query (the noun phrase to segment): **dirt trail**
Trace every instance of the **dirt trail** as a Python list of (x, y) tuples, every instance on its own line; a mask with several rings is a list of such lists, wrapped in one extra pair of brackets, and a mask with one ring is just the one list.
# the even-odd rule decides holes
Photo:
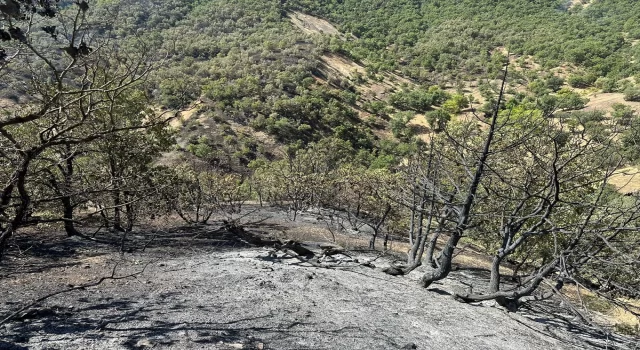
[(590, 100), (586, 106), (585, 110), (603, 110), (607, 111), (611, 110), (614, 104), (623, 104), (628, 105), (635, 109), (635, 110), (640, 111), (640, 102), (624, 101), (624, 93), (597, 93), (592, 95), (587, 96)]

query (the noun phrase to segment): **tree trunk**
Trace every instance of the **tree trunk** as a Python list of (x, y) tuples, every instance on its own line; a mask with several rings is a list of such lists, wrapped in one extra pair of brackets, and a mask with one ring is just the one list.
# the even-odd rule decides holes
[[(487, 300), (495, 300), (500, 305), (508, 308), (512, 311), (518, 307), (518, 302), (520, 298), (531, 295), (545, 278), (554, 271), (559, 262), (558, 257), (534, 274), (527, 281), (528, 285), (517, 289), (506, 291), (501, 291), (491, 292), (487, 294), (479, 294), (455, 295), (456, 300), (463, 302), (475, 302)], [(561, 289), (562, 285), (562, 280), (560, 279), (556, 287)]]
[(61, 202), (63, 206), (63, 210), (64, 228), (66, 233), (69, 237), (74, 236), (78, 236), (81, 234), (76, 229), (74, 225), (73, 218), (73, 214), (74, 208), (71, 201), (71, 197), (67, 196), (61, 197)]
[[(428, 199), (428, 191), (425, 179), (423, 177), (422, 186), (422, 194), (420, 197), (420, 210), (418, 218), (418, 234), (416, 239), (411, 248), (410, 254), (408, 258), (408, 268), (404, 271), (407, 273), (413, 270), (422, 264), (422, 258), (424, 253), (426, 242), (426, 237), (430, 231), (435, 208), (435, 191), (433, 191), (430, 200), (429, 216), (426, 231), (424, 228), (424, 214), (426, 207), (426, 203)], [(434, 147), (434, 143), (430, 142), (429, 157), (427, 165), (426, 177), (430, 175), (433, 165), (434, 157), (433, 153)], [(432, 176), (437, 177), (437, 169)], [(415, 195), (413, 201), (415, 204)]]
[(451, 271), (453, 255), (455, 249), (459, 241), (462, 236), (463, 232), (461, 229), (456, 232), (452, 233), (450, 237), (443, 248), (441, 253), (438, 259), (438, 263), (436, 268), (430, 273), (424, 275), (421, 281), (422, 286), (426, 288), (436, 281), (446, 278)]
[[(451, 212), (449, 208), (444, 208), (443, 215), (439, 218), (438, 223), (438, 228), (432, 235), (428, 245), (426, 254), (425, 258), (429, 263), (432, 268), (437, 268), (436, 260), (434, 258), (434, 254), (437, 244), (439, 238), (443, 231), (444, 225), (447, 218)], [(449, 202), (453, 201), (453, 196), (449, 197)]]
[(409, 266), (417, 265), (420, 260), (418, 256), (418, 252), (420, 249), (420, 247), (424, 241), (424, 230), (423, 226), (424, 220), (424, 210), (423, 206), (424, 202), (424, 198), (423, 197), (420, 210), (418, 214), (417, 225), (417, 233), (416, 238), (412, 246), (408, 257), (407, 262)]
[[(413, 247), (415, 239), (415, 231), (416, 201), (416, 193), (417, 189), (415, 183), (415, 179), (413, 179), (413, 186), (412, 195), (410, 224), (409, 239), (409, 244)], [(409, 259), (411, 259), (410, 256)]]
[(30, 203), (30, 198), (28, 193), (25, 188), (26, 178), (31, 161), (37, 154), (37, 152), (23, 152), (24, 157), (18, 168), (14, 172), (8, 184), (3, 191), (0, 201), (2, 212), (4, 213), (5, 208), (10, 204), (13, 191), (17, 189), (20, 200), (20, 204), (16, 208), (12, 219), (3, 229), (0, 235), (0, 261), (2, 261), (9, 240), (13, 235), (16, 230), (24, 220), (27, 214)]
[(500, 106), (504, 93), (508, 69), (508, 62), (505, 70), (499, 95), (492, 117), (491, 122), (485, 142), (474, 171), (473, 178), (469, 186), (464, 203), (458, 211), (458, 218), (456, 226), (444, 247), (438, 259), (438, 267), (429, 274), (425, 274), (421, 280), (421, 284), (426, 288), (434, 282), (446, 278), (450, 272), (454, 251), (457, 245), (467, 228), (478, 188), (484, 175), (487, 160), (489, 156), (493, 139), (495, 135)]
[(371, 250), (375, 250), (375, 245), (377, 234), (377, 232), (374, 232), (374, 233), (370, 239), (369, 244), (369, 249)]
[(389, 235), (387, 232), (384, 237), (383, 246), (383, 250), (386, 251), (388, 250), (388, 247)]
[(112, 224), (113, 228), (118, 231), (125, 231), (122, 227), (121, 218), (121, 209), (122, 201), (121, 203), (120, 183), (120, 174), (118, 168), (114, 159), (110, 157), (109, 163), (111, 179), (113, 183), (112, 195), (114, 215), (113, 214)]
[(121, 219), (121, 207), (122, 203), (121, 200), (120, 191), (116, 190), (112, 192), (112, 196), (114, 205), (114, 215), (112, 221), (112, 225), (115, 230), (120, 231), (125, 231), (122, 226)]
[(489, 287), (489, 293), (495, 293), (500, 290), (500, 265), (504, 257), (499, 253), (494, 256), (492, 263), (491, 269), (491, 273)]
[(135, 221), (135, 209), (133, 205), (131, 196), (129, 191), (125, 191), (123, 194), (126, 202), (125, 206), (125, 210), (127, 221), (125, 229), (128, 232), (132, 231)]
[(436, 265), (434, 257), (433, 257), (437, 242), (442, 231), (439, 227), (432, 235), (430, 240), (429, 241), (428, 247), (426, 253), (425, 260), (427, 260), (432, 268), (436, 268), (438, 266)]

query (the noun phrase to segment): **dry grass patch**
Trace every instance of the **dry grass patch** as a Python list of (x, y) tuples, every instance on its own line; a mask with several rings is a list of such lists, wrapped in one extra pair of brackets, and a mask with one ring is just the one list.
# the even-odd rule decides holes
[(640, 111), (640, 102), (624, 101), (624, 93), (597, 93), (586, 96), (591, 100), (587, 104), (585, 110), (589, 111), (594, 110), (610, 110), (614, 104), (623, 104), (628, 105), (635, 109), (635, 110)]
[(365, 67), (345, 57), (340, 55), (330, 54), (326, 54), (321, 57), (322, 62), (325, 63), (328, 68), (333, 71), (344, 77), (351, 78), (353, 74), (357, 72), (362, 74), (366, 74)]
[(307, 34), (323, 34), (336, 35), (340, 36), (341, 34), (332, 24), (327, 21), (323, 19), (319, 18), (306, 14), (300, 12), (294, 11), (288, 15), (292, 23), (298, 28)]
[(617, 188), (619, 192), (624, 193), (631, 193), (640, 191), (640, 170), (635, 167), (629, 167), (618, 170), (610, 179), (609, 183)]
[(594, 1), (592, 0), (571, 0), (571, 2), (569, 8), (570, 9), (572, 9), (579, 5), (583, 6), (583, 8), (585, 8), (589, 6)]
[[(599, 322), (615, 328), (619, 332), (631, 335), (638, 335), (640, 330), (640, 319), (632, 313), (606, 299), (599, 296), (591, 291), (572, 285), (566, 285), (561, 291), (564, 297), (576, 305), (586, 307), (590, 312), (595, 313), (594, 318)], [(624, 302), (630, 310), (636, 313), (640, 313), (640, 301), (636, 300), (620, 299), (618, 301)]]

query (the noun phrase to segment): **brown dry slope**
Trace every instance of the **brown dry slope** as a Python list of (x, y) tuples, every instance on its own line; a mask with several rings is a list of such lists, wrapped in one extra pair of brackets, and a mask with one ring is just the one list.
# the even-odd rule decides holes
[(585, 110), (604, 110), (606, 111), (611, 110), (614, 104), (625, 104), (630, 106), (640, 112), (640, 102), (625, 101), (622, 93), (597, 93), (587, 96), (589, 100)]
[(635, 167), (629, 167), (618, 170), (611, 178), (609, 183), (613, 185), (617, 188), (619, 192), (627, 194), (628, 193), (637, 193), (640, 189), (640, 170)]
[(304, 32), (308, 34), (326, 34), (340, 36), (341, 34), (332, 24), (325, 20), (309, 15), (299, 12), (293, 12), (289, 13), (289, 17), (292, 23)]

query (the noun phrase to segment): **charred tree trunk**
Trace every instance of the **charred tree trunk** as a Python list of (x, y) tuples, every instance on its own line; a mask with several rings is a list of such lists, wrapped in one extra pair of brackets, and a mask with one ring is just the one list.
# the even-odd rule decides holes
[(453, 232), (445, 244), (438, 259), (437, 267), (429, 274), (426, 274), (421, 280), (422, 286), (426, 288), (436, 281), (446, 278), (451, 271), (454, 251), (464, 232), (464, 228), (457, 228), (456, 232)]
[(482, 151), (479, 156), (473, 176), (465, 197), (464, 203), (457, 211), (458, 220), (455, 228), (452, 232), (450, 237), (443, 248), (438, 260), (437, 267), (431, 272), (425, 275), (421, 280), (422, 286), (426, 288), (434, 282), (446, 278), (450, 272), (454, 251), (467, 228), (470, 220), (471, 211), (474, 204), (477, 191), (484, 174), (487, 160), (489, 156), (493, 140), (495, 135), (500, 106), (504, 93), (508, 69), (508, 62), (502, 80), (502, 84), (496, 105), (494, 110), (486, 139)]
[(111, 220), (113, 229), (121, 232), (125, 231), (122, 226), (121, 215), (121, 211), (122, 201), (121, 196), (120, 175), (116, 163), (114, 159), (110, 159), (109, 163), (110, 167), (110, 172), (111, 178), (113, 182), (113, 188), (111, 193), (113, 204), (113, 217)]
[[(470, 294), (464, 295), (456, 294), (455, 296), (456, 300), (463, 302), (475, 302), (489, 300), (495, 300), (498, 304), (507, 308), (512, 311), (518, 308), (519, 304), (519, 299), (526, 296), (530, 296), (538, 287), (542, 281), (552, 273), (556, 268), (560, 261), (557, 257), (545, 266), (532, 274), (527, 280), (526, 285), (516, 289), (507, 291), (498, 291), (485, 294)], [(561, 278), (555, 288), (561, 288), (563, 283)]]
[(125, 231), (122, 226), (121, 215), (121, 206), (122, 204), (120, 192), (119, 190), (114, 190), (112, 193), (112, 197), (114, 205), (114, 214), (112, 220), (112, 226), (114, 230), (121, 231)]
[(418, 253), (419, 252), (423, 242), (425, 241), (424, 228), (424, 209), (425, 198), (423, 197), (420, 208), (418, 214), (417, 223), (416, 221), (417, 229), (417, 234), (408, 256), (407, 262), (409, 266), (417, 265), (420, 260)]
[(68, 237), (75, 236), (79, 236), (82, 234), (75, 228), (74, 221), (74, 207), (71, 200), (71, 197), (67, 196), (61, 197), (61, 201), (63, 208), (63, 212), (64, 228), (66, 233)]
[(124, 191), (123, 194), (126, 202), (125, 207), (125, 211), (127, 220), (126, 224), (125, 231), (129, 232), (133, 230), (133, 228), (135, 221), (135, 217), (136, 215), (133, 201), (134, 201), (129, 191)]
[[(435, 208), (435, 192), (433, 189), (432, 191), (430, 199), (427, 184), (427, 179), (423, 178), (422, 185), (422, 192), (420, 196), (420, 203), (417, 226), (418, 224), (418, 233), (413, 243), (407, 260), (408, 266), (405, 272), (406, 274), (421, 265), (426, 242), (426, 237), (430, 230)], [(429, 157), (425, 176), (427, 177), (431, 175), (434, 157), (434, 143), (431, 141), (429, 151)], [(426, 208), (427, 200), (430, 200), (429, 216), (426, 233), (424, 227), (424, 215)], [(415, 194), (413, 202), (415, 203)], [(433, 174), (435, 178), (437, 175)]]
[(380, 219), (375, 225), (371, 226), (374, 232), (369, 242), (369, 249), (374, 250), (375, 250), (375, 242), (378, 235), (382, 226), (386, 220), (392, 208), (390, 204), (387, 203), (385, 211), (383, 215)]
[(500, 265), (504, 257), (499, 253), (494, 256), (491, 267), (491, 273), (489, 287), (489, 292), (492, 293), (498, 292), (500, 289)]
[(74, 226), (74, 207), (72, 199), (70, 195), (71, 191), (74, 172), (74, 164), (75, 156), (69, 145), (66, 145), (64, 155), (63, 153), (64, 161), (64, 166), (58, 166), (64, 178), (64, 189), (58, 189), (58, 192), (62, 195), (61, 199), (61, 203), (63, 207), (63, 216), (65, 232), (66, 232), (68, 236), (74, 236), (81, 235)]
[(13, 235), (15, 231), (26, 218), (30, 204), (30, 197), (25, 187), (26, 179), (28, 173), (28, 169), (32, 159), (39, 153), (35, 151), (26, 151), (22, 154), (23, 158), (18, 167), (13, 173), (8, 185), (4, 189), (0, 198), (0, 212), (5, 216), (7, 208), (11, 202), (13, 192), (17, 189), (20, 201), (15, 210), (11, 218), (2, 229), (0, 236), (0, 261), (2, 261), (9, 240)]
[(415, 179), (413, 179), (412, 194), (411, 211), (409, 237), (409, 244), (413, 247), (415, 239), (415, 225), (416, 209), (415, 209), (417, 204), (416, 201), (417, 197), (416, 199), (417, 186), (415, 184)]

